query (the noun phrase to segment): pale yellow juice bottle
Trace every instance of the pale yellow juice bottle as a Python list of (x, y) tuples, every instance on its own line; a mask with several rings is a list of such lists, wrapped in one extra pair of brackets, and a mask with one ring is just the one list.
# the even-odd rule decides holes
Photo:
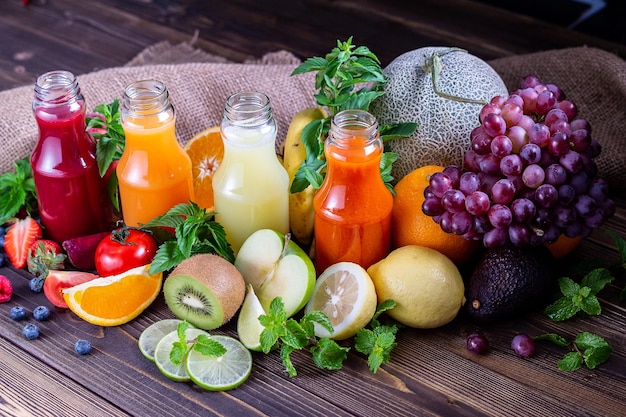
[(278, 159), (275, 151), (276, 127), (268, 97), (261, 93), (244, 92), (232, 95), (227, 99), (221, 129), (224, 146), (224, 158), (213, 178), (213, 185), (216, 219), (224, 228), (229, 242), (236, 253), (247, 238), (257, 230), (269, 228), (282, 233), (289, 233), (289, 180), (287, 172)]

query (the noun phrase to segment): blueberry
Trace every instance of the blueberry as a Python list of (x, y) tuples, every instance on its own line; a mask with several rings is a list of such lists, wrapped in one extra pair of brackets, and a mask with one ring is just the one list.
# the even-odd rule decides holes
[(39, 331), (39, 327), (35, 324), (29, 323), (24, 326), (23, 330), (23, 334), (25, 338), (29, 340), (33, 340), (38, 338), (40, 333)]
[(41, 277), (33, 277), (29, 282), (29, 286), (32, 292), (38, 293), (42, 292), (44, 281)]
[(82, 355), (84, 355), (89, 354), (92, 348), (91, 344), (88, 340), (80, 339), (75, 342), (75, 344), (74, 348), (77, 354)]
[(20, 321), (26, 318), (27, 313), (25, 309), (20, 306), (16, 306), (11, 308), (10, 313), (10, 318), (17, 321)]
[(37, 306), (33, 311), (33, 316), (36, 320), (41, 321), (47, 320), (50, 316), (50, 310), (45, 306)]

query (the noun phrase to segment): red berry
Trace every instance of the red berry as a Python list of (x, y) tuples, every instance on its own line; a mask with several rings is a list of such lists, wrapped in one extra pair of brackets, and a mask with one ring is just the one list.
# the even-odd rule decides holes
[(7, 254), (13, 265), (17, 268), (23, 268), (27, 262), (29, 250), (32, 244), (42, 237), (42, 230), (40, 226), (35, 220), (30, 217), (25, 218), (17, 221), (6, 231), (4, 247)]
[(0, 275), (0, 303), (9, 302), (13, 293), (13, 288), (11, 282), (6, 276), (2, 275)]

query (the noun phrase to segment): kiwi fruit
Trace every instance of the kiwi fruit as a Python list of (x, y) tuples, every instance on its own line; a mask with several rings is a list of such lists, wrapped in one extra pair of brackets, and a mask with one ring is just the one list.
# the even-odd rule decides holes
[(170, 273), (163, 286), (163, 290), (167, 306), (178, 319), (185, 320), (199, 329), (210, 330), (220, 327), (234, 316), (240, 307), (245, 297), (245, 283), (241, 274), (234, 265), (218, 255), (210, 254), (198, 254), (185, 259)]

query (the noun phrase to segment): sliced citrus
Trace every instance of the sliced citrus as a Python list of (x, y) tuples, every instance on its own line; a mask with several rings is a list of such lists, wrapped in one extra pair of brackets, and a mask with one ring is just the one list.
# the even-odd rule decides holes
[(250, 351), (238, 340), (228, 336), (220, 335), (214, 335), (210, 337), (217, 342), (221, 343), (227, 351), (224, 355), (218, 357), (214, 356), (206, 355), (194, 350), (190, 351), (187, 357), (187, 372), (192, 381), (202, 388), (213, 391), (222, 391), (235, 388), (241, 384), (249, 377), (252, 367), (252, 357)]
[(149, 274), (150, 264), (134, 268), (123, 273), (107, 277), (98, 278), (63, 290), (63, 297), (70, 310), (89, 323), (104, 326), (114, 326), (124, 324), (138, 316), (153, 302), (160, 292), (162, 281), (162, 273)]
[(261, 334), (265, 327), (259, 321), (259, 316), (266, 314), (264, 309), (251, 284), (247, 284), (247, 293), (245, 297), (238, 316), (237, 329), (239, 339), (244, 346), (250, 350), (261, 351), (261, 345), (260, 340)]
[(214, 202), (212, 182), (213, 175), (222, 161), (223, 157), (224, 149), (219, 126), (213, 126), (194, 135), (184, 146), (184, 148), (191, 159), (195, 199), (196, 204), (208, 211), (212, 211), (214, 207)]
[(154, 362), (154, 355), (158, 342), (166, 335), (176, 330), (177, 330), (178, 325), (183, 321), (178, 319), (163, 319), (152, 324), (143, 330), (138, 340), (138, 346), (142, 354), (151, 361)]
[[(157, 367), (163, 375), (172, 380), (182, 382), (191, 381), (187, 372), (186, 363), (188, 353), (184, 356), (179, 364), (174, 364), (171, 360), (170, 354), (174, 346), (174, 343), (179, 341), (177, 329), (166, 335), (157, 343), (154, 355), (154, 359)], [(192, 327), (188, 327), (185, 332), (187, 343), (187, 351), (199, 335), (210, 335), (206, 331)]]
[(374, 285), (366, 270), (354, 262), (339, 262), (327, 268), (317, 279), (312, 295), (305, 308), (305, 312), (320, 311), (327, 315), (333, 327), (333, 333), (331, 334), (319, 324), (315, 323), (315, 334), (319, 337), (327, 337), (339, 340), (354, 336), (358, 330), (366, 326), (374, 315), (377, 304), (377, 297)]

